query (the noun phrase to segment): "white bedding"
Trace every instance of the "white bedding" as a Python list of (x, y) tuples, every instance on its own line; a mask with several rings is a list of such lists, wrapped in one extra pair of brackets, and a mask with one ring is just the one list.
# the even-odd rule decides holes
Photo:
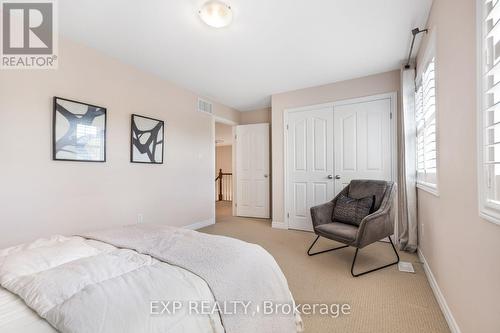
[(22, 299), (1, 287), (0, 288), (0, 332), (11, 332), (34, 333), (53, 333), (57, 331), (54, 328), (27, 306)]
[[(149, 255), (157, 259), (185, 269), (201, 277), (208, 285), (218, 304), (223, 308), (228, 302), (237, 301), (248, 303), (247, 312), (241, 306), (238, 311), (219, 311), (224, 328), (227, 333), (290, 333), (304, 330), (300, 314), (294, 311), (295, 304), (285, 276), (274, 258), (261, 246), (233, 238), (216, 235), (211, 235), (187, 229), (151, 224), (138, 224), (83, 233), (79, 236), (104, 242), (120, 248), (135, 250), (139, 253)], [(279, 311), (268, 311), (271, 307)]]
[[(35, 308), (41, 317), (48, 318), (51, 322), (65, 321), (64, 318), (54, 318), (69, 309), (80, 306), (81, 301), (103, 300), (107, 302), (106, 313), (102, 313), (102, 304), (85, 304), (85, 310), (78, 319), (80, 323), (68, 323), (67, 330), (64, 322), (59, 325), (65, 331), (71, 331), (79, 327), (80, 331), (107, 332), (194, 332), (220, 333), (224, 331), (218, 314), (210, 315), (189, 316), (185, 311), (178, 311), (173, 315), (151, 316), (150, 311), (150, 300), (214, 300), (212, 293), (204, 280), (184, 269), (170, 265), (134, 251), (116, 248), (108, 244), (79, 237), (56, 236), (26, 245), (19, 246), (0, 251), (0, 283), (11, 291), (21, 296), (24, 302), (19, 297), (4, 289), (0, 289), (0, 332), (10, 332), (43, 333), (56, 331), (49, 324), (28, 307)], [(95, 297), (79, 297), (82, 292), (87, 295), (94, 293)], [(129, 288), (128, 292), (124, 292), (123, 285)], [(120, 295), (119, 299), (112, 295)]]
[[(283, 309), (293, 309), (294, 302), (285, 277), (273, 257), (260, 246), (231, 238), (204, 234), (189, 230), (157, 225), (135, 225), (92, 232), (72, 237), (55, 236), (0, 251), (0, 285), (11, 293), (19, 296), (25, 304), (59, 331), (66, 333), (113, 333), (165, 332), (230, 333), (288, 333), (302, 331), (301, 317), (293, 311), (270, 314), (263, 311), (263, 305), (271, 302)], [(6, 317), (5, 325), (21, 325), (16, 316), (30, 318), (33, 329), (48, 330), (29, 310), (20, 307), (19, 299), (11, 296), (6, 302), (7, 311), (0, 314)], [(230, 305), (235, 302), (246, 303), (245, 310), (240, 306), (237, 311), (210, 311), (203, 313), (193, 313), (190, 305), (203, 303), (210, 307)], [(177, 311), (158, 314), (151, 313), (153, 301), (176, 302), (183, 304)], [(163, 310), (157, 302), (156, 310)]]

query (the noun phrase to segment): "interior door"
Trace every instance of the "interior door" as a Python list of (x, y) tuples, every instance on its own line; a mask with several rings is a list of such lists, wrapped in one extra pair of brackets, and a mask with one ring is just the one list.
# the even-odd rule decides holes
[(335, 193), (340, 192), (353, 179), (365, 179), (392, 180), (391, 145), (391, 98), (334, 106), (335, 140)]
[(269, 124), (254, 124), (246, 125), (236, 126), (236, 201), (236, 215), (246, 217), (270, 218), (270, 187), (269, 176), (270, 172), (269, 135)]
[(289, 228), (303, 230), (312, 230), (312, 223), (310, 213), (310, 207), (324, 203), (333, 198), (334, 188), (333, 173), (334, 169), (333, 142), (333, 107), (325, 107), (306, 111), (290, 112), (288, 117), (287, 164), (287, 170), (288, 222)]

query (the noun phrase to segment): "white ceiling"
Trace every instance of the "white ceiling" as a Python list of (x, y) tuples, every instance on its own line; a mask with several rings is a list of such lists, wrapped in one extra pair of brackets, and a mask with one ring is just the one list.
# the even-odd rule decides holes
[(208, 98), (243, 111), (270, 106), (270, 96), (275, 93), (319, 85), (396, 69), (406, 57), (410, 42), (410, 30), (416, 26), (424, 28), (432, 0), (225, 0), (233, 9), (234, 17), (231, 25), (222, 29), (209, 28), (198, 18), (197, 10), (205, 0), (65, 0), (58, 1), (60, 34), (100, 50), (123, 61), (155, 74)]

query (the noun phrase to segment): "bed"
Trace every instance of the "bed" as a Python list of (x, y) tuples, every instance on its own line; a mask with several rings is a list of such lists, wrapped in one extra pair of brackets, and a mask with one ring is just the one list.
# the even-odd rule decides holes
[(135, 225), (92, 232), (69, 237), (59, 235), (6, 249), (0, 251), (0, 332), (7, 332), (160, 332), (205, 332), (209, 333), (236, 332), (302, 332), (302, 322), (298, 313), (263, 313), (262, 303), (294, 305), (285, 277), (272, 257), (259, 246), (226, 237), (209, 235), (189, 230), (153, 225)]
[(21, 298), (0, 287), (0, 332), (12, 332), (35, 333), (49, 333), (56, 332), (54, 328), (47, 322), (38, 316), (34, 311), (27, 307)]

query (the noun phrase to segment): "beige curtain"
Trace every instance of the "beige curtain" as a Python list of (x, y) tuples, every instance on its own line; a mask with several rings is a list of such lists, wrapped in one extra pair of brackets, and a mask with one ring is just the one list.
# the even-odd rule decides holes
[(398, 215), (397, 241), (401, 250), (416, 252), (418, 241), (417, 212), (416, 175), (416, 134), (415, 111), (415, 69), (401, 69), (401, 86), (402, 112), (400, 112), (399, 123), (400, 135), (398, 155), (398, 163), (399, 167), (398, 176), (398, 194), (399, 198)]

